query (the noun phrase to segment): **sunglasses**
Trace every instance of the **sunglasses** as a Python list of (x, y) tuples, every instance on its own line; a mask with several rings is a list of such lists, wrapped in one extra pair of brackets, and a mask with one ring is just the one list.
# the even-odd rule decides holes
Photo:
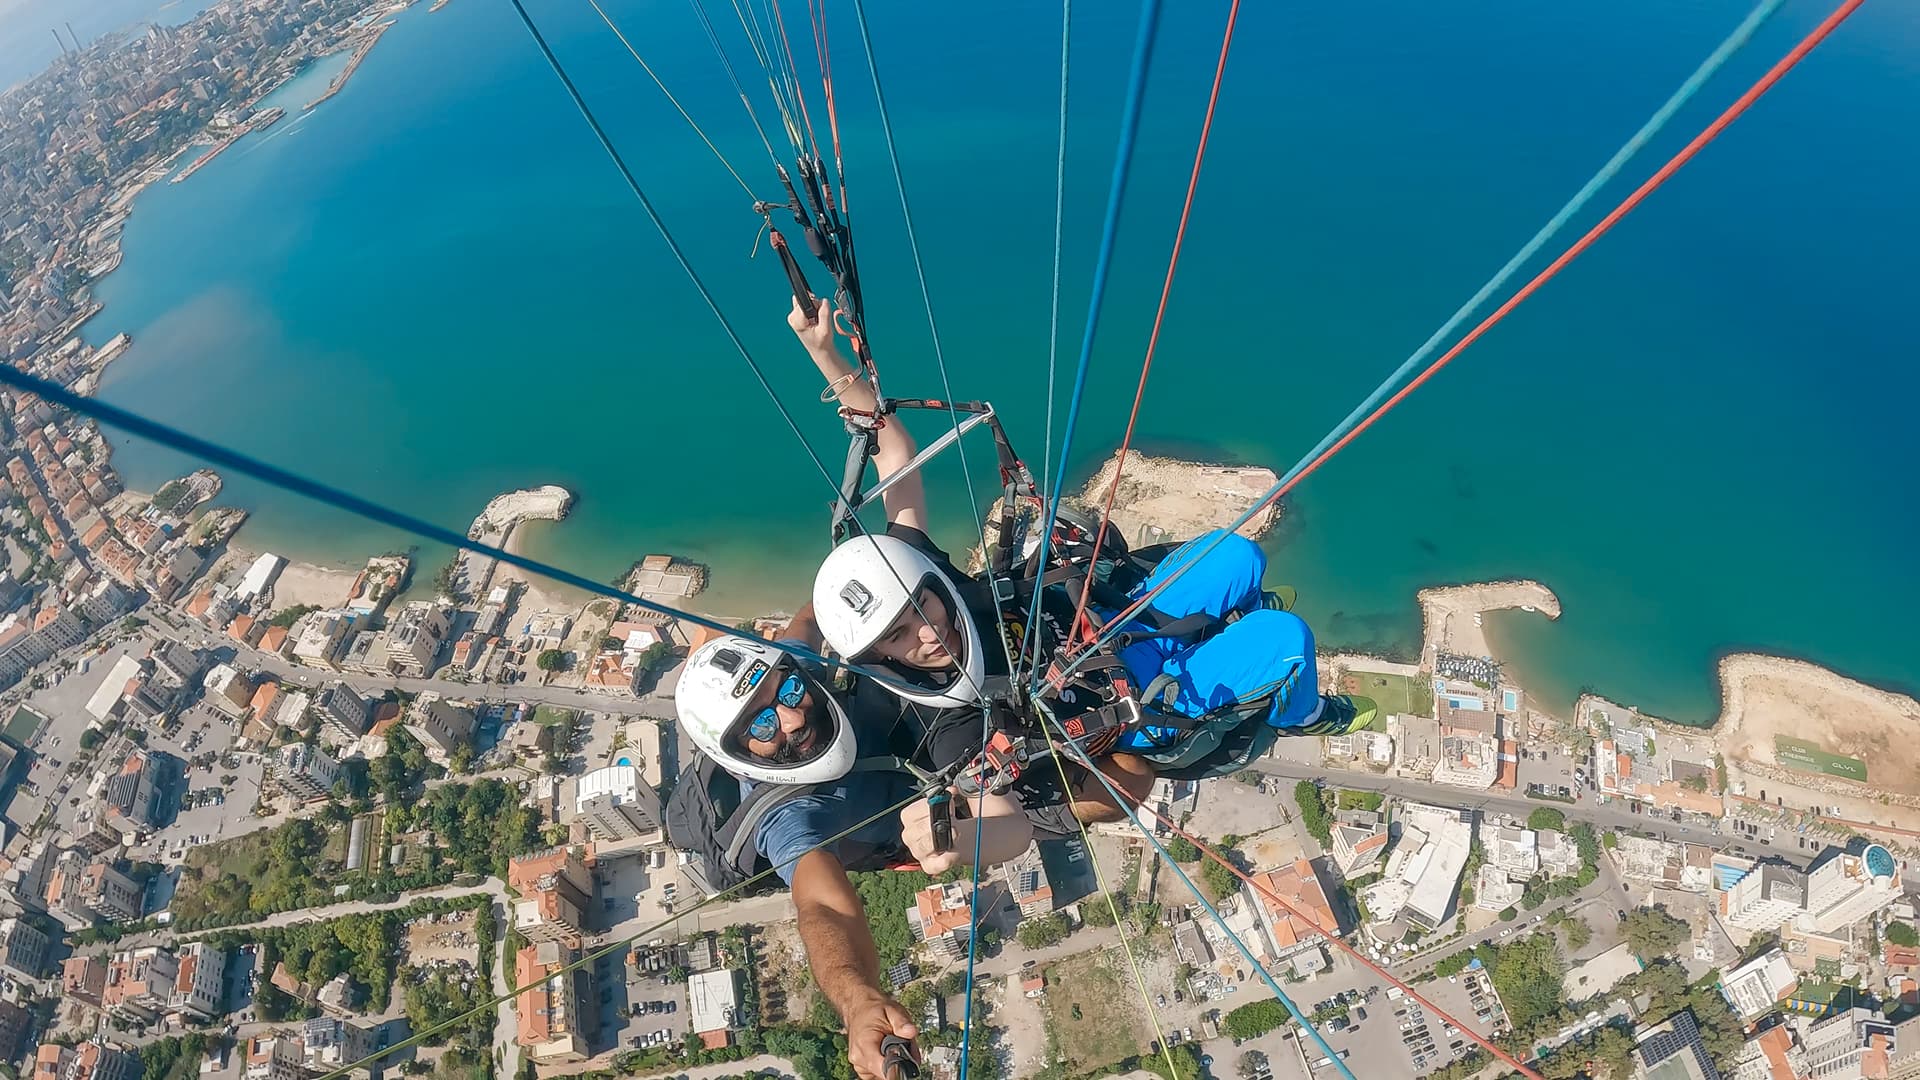
[[(754, 741), (770, 742), (780, 729), (780, 719), (774, 705), (768, 705), (749, 717), (742, 730), (743, 736)], [(789, 708), (798, 708), (807, 694), (807, 684), (798, 673), (789, 673), (782, 682), (775, 696), (776, 702)]]

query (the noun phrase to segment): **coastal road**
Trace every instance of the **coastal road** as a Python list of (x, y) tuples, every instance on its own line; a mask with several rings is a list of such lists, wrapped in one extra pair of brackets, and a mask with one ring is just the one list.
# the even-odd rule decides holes
[(1602, 805), (1586, 800), (1570, 804), (1470, 790), (1411, 779), (1300, 765), (1282, 761), (1264, 760), (1251, 766), (1252, 770), (1291, 780), (1323, 780), (1334, 786), (1381, 793), (1403, 799), (1485, 811), (1494, 810), (1524, 819), (1533, 809), (1544, 807), (1562, 811), (1568, 820), (1587, 822), (1601, 830), (1644, 835), (1667, 841), (1696, 843), (1719, 849), (1740, 847), (1755, 855), (1773, 855), (1804, 869), (1814, 853), (1762, 842), (1750, 837), (1732, 837), (1713, 826), (1676, 822), (1654, 815), (1632, 813), (1625, 804)]
[(234, 666), (270, 673), (287, 683), (314, 688), (331, 681), (341, 681), (361, 692), (376, 694), (391, 688), (414, 694), (430, 690), (451, 697), (520, 701), (591, 711), (672, 719), (673, 707), (667, 699), (651, 696), (642, 699), (577, 689), (523, 684), (508, 685), (438, 679), (372, 676), (307, 667), (271, 653), (263, 652), (190, 622), (179, 628), (157, 620), (152, 628), (169, 639), (198, 648), (231, 653)]

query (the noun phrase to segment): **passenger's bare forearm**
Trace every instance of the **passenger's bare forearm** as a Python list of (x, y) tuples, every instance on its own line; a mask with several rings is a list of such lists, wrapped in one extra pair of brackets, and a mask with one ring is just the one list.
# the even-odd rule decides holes
[(843, 1018), (860, 1008), (886, 999), (880, 988), (878, 957), (860, 898), (836, 858), (824, 851), (813, 851), (796, 863), (792, 892), (800, 934), (816, 984)]

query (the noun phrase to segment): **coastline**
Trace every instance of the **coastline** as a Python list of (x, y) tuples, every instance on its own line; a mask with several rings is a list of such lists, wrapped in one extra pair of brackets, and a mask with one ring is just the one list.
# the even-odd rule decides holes
[(1491, 651), (1480, 616), (1489, 611), (1516, 609), (1541, 612), (1550, 620), (1557, 620), (1562, 613), (1558, 596), (1540, 582), (1529, 580), (1507, 581), (1463, 584), (1422, 589), (1415, 596), (1422, 613), (1422, 639), (1421, 666), (1430, 670), (1438, 651), (1474, 657), (1491, 657)]

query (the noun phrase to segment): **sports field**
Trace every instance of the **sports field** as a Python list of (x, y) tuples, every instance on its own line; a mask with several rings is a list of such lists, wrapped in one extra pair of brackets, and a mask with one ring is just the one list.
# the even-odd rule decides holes
[(31, 739), (37, 732), (44, 718), (33, 710), (23, 706), (15, 711), (0, 733), (16, 744), (23, 747), (30, 745)]
[(1341, 680), (1340, 692), (1368, 697), (1378, 703), (1382, 717), (1395, 714), (1428, 716), (1432, 714), (1433, 698), (1431, 685), (1424, 680), (1401, 675), (1371, 672), (1351, 669)]
[(1828, 753), (1811, 741), (1784, 736), (1775, 736), (1776, 759), (1784, 766), (1802, 771), (1822, 773), (1854, 781), (1864, 782), (1867, 778), (1867, 766), (1861, 759)]

